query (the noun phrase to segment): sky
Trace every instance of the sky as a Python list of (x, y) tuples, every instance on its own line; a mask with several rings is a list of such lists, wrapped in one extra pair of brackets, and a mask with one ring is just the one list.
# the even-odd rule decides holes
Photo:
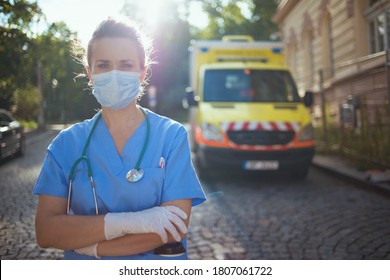
[[(125, 0), (41, 0), (37, 0), (38, 4), (45, 15), (49, 23), (60, 21), (64, 21), (71, 30), (77, 32), (81, 40), (82, 45), (86, 46), (90, 37), (98, 24), (109, 16), (115, 17), (120, 16), (120, 11), (124, 4)], [(144, 7), (145, 18), (148, 18), (151, 26), (158, 24), (158, 18), (164, 4), (168, 0), (139, 0), (139, 3)], [(190, 23), (201, 28), (206, 26), (207, 22), (207, 17), (202, 11), (200, 2), (194, 2), (190, 9), (190, 15), (189, 19)], [(186, 1), (184, 0), (173, 0), (176, 1)]]

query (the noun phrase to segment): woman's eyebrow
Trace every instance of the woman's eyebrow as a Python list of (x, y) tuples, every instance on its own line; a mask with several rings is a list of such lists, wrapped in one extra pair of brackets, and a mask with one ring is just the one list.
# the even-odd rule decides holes
[(97, 63), (109, 63), (109, 60), (101, 59), (100, 59), (95, 62)]
[(124, 59), (119, 61), (122, 63), (125, 63), (130, 62), (134, 63), (135, 61), (132, 59)]

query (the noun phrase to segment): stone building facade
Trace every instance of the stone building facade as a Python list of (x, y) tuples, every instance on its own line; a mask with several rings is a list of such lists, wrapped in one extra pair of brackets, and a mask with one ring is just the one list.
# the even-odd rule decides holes
[(281, 0), (273, 19), (280, 26), (281, 38), (285, 45), (286, 58), (301, 93), (307, 90), (315, 92), (315, 102), (312, 109), (314, 126), (318, 127), (325, 126), (349, 127), (348, 133), (366, 134), (369, 130), (363, 131), (365, 127), (380, 126), (380, 130), (386, 131), (386, 136), (390, 137), (389, 73), (390, 23), (390, 0)]
[[(389, 107), (383, 106), (389, 102), (388, 87), (388, 78), (386, 74), (386, 51), (390, 46), (390, 1), (386, 0), (281, 0), (274, 18), (275, 22), (279, 23), (282, 39), (285, 45), (287, 60), (299, 87), (300, 91), (311, 90), (317, 93), (323, 90), (327, 104), (327, 108), (331, 121), (340, 122), (341, 106), (353, 97), (355, 101), (366, 103), (368, 111), (377, 110), (376, 105), (380, 106), (384, 119), (388, 112)], [(317, 98), (313, 111), (313, 116), (316, 120), (321, 117), (320, 98)], [(372, 122), (375, 115), (369, 113)]]

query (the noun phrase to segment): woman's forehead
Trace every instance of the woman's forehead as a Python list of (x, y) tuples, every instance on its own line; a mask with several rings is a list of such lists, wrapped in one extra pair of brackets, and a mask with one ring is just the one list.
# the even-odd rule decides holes
[(136, 43), (129, 39), (125, 38), (113, 38), (108, 37), (104, 38), (97, 39), (93, 44), (92, 49), (92, 60), (130, 60), (128, 59), (139, 61), (139, 55), (137, 51)]

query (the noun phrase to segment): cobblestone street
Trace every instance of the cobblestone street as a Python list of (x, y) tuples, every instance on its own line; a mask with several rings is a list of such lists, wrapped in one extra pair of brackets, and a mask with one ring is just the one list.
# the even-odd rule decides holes
[[(245, 175), (218, 176), (202, 183), (209, 198), (205, 203), (193, 209), (188, 237), (189, 247), (189, 255), (191, 259), (390, 259), (390, 202), (389, 197), (370, 192), (335, 178), (313, 167), (306, 181), (302, 182), (293, 182), (282, 176), (266, 175), (249, 176)], [(41, 167), (47, 145), (55, 135), (55, 130), (29, 135), (27, 143), (27, 151), (24, 157), (7, 160), (0, 164), (0, 259), (62, 259), (62, 252), (54, 249), (46, 250), (38, 248), (35, 242), (34, 219), (37, 198), (32, 195), (32, 189)]]
[(231, 178), (205, 184), (206, 188), (213, 191), (204, 205), (194, 209), (192, 219), (193, 225), (190, 229), (190, 255), (195, 259), (360, 259), (390, 259), (390, 210), (389, 199), (357, 188), (331, 177), (313, 168), (305, 183), (291, 182), (284, 178), (270, 177), (246, 179), (242, 178)]

